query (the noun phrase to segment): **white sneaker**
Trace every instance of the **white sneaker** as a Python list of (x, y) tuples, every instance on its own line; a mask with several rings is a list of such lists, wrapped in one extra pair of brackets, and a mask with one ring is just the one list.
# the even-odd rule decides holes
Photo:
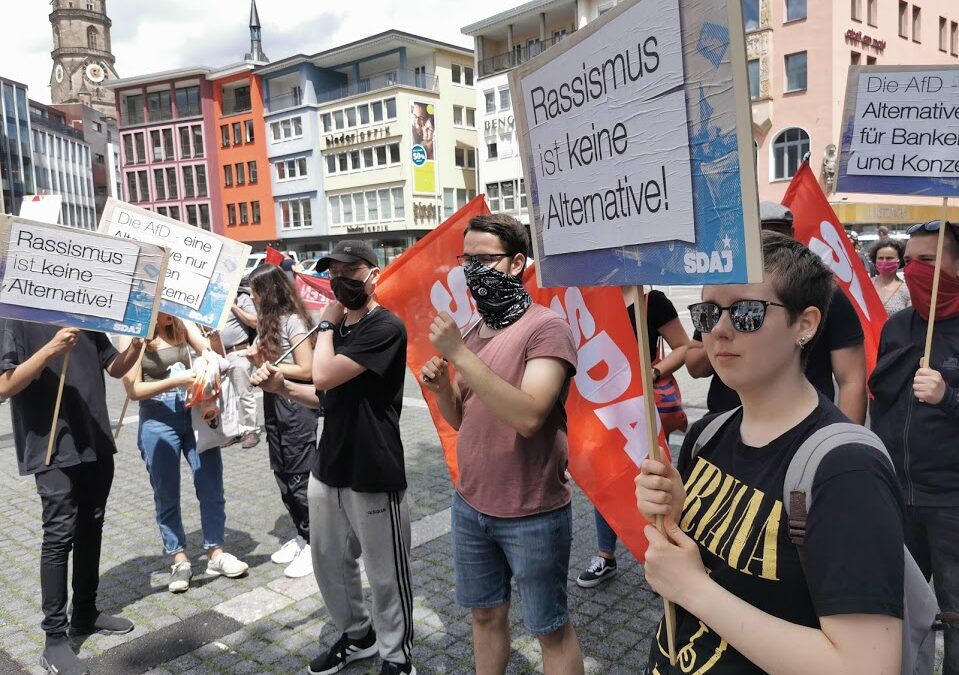
[(234, 556), (223, 551), (219, 556), (214, 559), (208, 561), (206, 572), (207, 575), (216, 576), (222, 575), (231, 578), (242, 576), (248, 569), (248, 564), (239, 560)]
[(306, 544), (299, 552), (292, 562), (288, 565), (284, 571), (284, 575), (291, 578), (299, 578), (304, 577), (313, 573), (313, 568), (310, 544)]
[(287, 565), (293, 562), (305, 544), (304, 540), (298, 536), (288, 541), (277, 551), (270, 556), (273, 563)]

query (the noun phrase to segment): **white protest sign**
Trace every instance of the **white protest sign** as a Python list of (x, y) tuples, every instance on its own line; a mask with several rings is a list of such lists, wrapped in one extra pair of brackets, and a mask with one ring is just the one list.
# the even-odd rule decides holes
[(21, 203), (20, 213), (20, 217), (36, 221), (53, 224), (58, 224), (60, 216), (62, 204), (62, 195), (25, 195)]
[(840, 162), (839, 187), (842, 191), (953, 196), (959, 193), (959, 67), (937, 66), (851, 67), (844, 116), (842, 153)]
[(16, 220), (11, 223), (5, 262), (6, 277), (0, 289), (0, 303), (53, 311), (91, 315), (117, 321), (123, 320), (134, 281), (134, 273), (140, 248), (134, 243), (117, 242), (105, 248), (105, 240), (98, 235), (70, 229), (37, 230), (30, 222)]
[(530, 171), (535, 175), (536, 199), (542, 218), (544, 253), (550, 255), (676, 240), (695, 242), (690, 145), (680, 24), (680, 0), (643, 0), (580, 42), (522, 76), (520, 83), (523, 104), (519, 106), (528, 130)]

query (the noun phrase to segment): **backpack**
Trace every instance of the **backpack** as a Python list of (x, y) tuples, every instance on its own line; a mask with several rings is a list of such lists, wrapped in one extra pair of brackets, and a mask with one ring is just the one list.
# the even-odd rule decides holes
[[(891, 459), (880, 439), (866, 428), (850, 423), (837, 423), (819, 429), (803, 442), (788, 465), (783, 488), (783, 501), (788, 521), (789, 537), (799, 550), (801, 561), (805, 533), (806, 519), (812, 498), (812, 487), (819, 465), (827, 453), (839, 446), (854, 443), (874, 448), (885, 457), (895, 472)], [(935, 595), (909, 551), (904, 544), (904, 594), (901, 675), (927, 675), (932, 673), (935, 650), (935, 631), (954, 626), (959, 620), (959, 615), (940, 613)], [(691, 453), (691, 459), (695, 458), (700, 452), (741, 408), (735, 409), (718, 415), (708, 423), (695, 441)]]

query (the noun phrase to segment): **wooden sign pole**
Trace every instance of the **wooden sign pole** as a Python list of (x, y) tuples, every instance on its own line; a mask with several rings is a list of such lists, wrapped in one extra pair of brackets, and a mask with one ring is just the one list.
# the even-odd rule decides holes
[(66, 353), (62, 366), (57, 395), (54, 409), (45, 461), (45, 465), (50, 466), (52, 459), (53, 449), (56, 437), (56, 431), (65, 380), (72, 350)]
[[(123, 404), (114, 434), (114, 441), (118, 438), (124, 423), (124, 420), (131, 398), (128, 393)], [(140, 353), (134, 368), (133, 382), (139, 377), (142, 366), (142, 360), (148, 340), (144, 339), (140, 349)]]
[(936, 258), (932, 291), (924, 353), (923, 366), (929, 367), (930, 362), (938, 293), (941, 271), (942, 260), (947, 223), (948, 209), (948, 204), (949, 198), (945, 197), (943, 200), (941, 224), (938, 235)]
[[(649, 455), (655, 461), (664, 461), (659, 444), (658, 421), (658, 413), (655, 404), (648, 332), (648, 319), (643, 289), (640, 285), (632, 287), (633, 305), (635, 311), (637, 340), (640, 360), (643, 395), (645, 406), (648, 439)], [(663, 598), (669, 657), (671, 665), (676, 665), (676, 654), (675, 641), (676, 621), (673, 603)], [(662, 516), (656, 516), (655, 525), (659, 532), (665, 535), (664, 521)]]

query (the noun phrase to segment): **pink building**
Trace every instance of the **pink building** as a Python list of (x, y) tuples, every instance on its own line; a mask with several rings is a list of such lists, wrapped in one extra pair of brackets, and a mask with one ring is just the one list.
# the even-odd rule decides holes
[(217, 131), (211, 82), (207, 79), (210, 69), (200, 67), (117, 80), (109, 83), (116, 95), (121, 152), (121, 184), (125, 201), (200, 227), (222, 233), (222, 214), (216, 158)]
[[(754, 138), (760, 199), (780, 201), (805, 152), (810, 152), (810, 163), (842, 222), (867, 233), (882, 223), (894, 229), (941, 216), (941, 199), (835, 193), (833, 152), (839, 144), (848, 65), (905, 65), (946, 64), (959, 65), (959, 2), (952, 0), (743, 0), (746, 25)], [(959, 206), (951, 208), (950, 220), (959, 220)]]

